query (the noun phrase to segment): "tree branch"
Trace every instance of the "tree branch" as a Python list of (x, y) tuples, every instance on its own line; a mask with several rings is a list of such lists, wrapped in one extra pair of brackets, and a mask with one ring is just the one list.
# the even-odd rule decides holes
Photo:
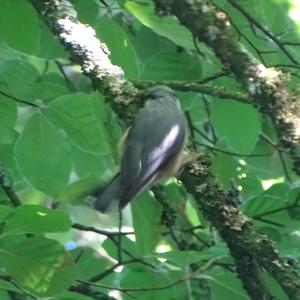
[(216, 97), (222, 99), (230, 99), (245, 103), (251, 103), (251, 98), (247, 94), (240, 92), (234, 92), (230, 91), (224, 87), (218, 86), (214, 86), (206, 84), (201, 84), (197, 82), (170, 81), (165, 80), (159, 81), (146, 81), (136, 80), (131, 82), (138, 88), (145, 88), (156, 85), (166, 85), (174, 89), (181, 91), (185, 91), (196, 92)]
[(224, 12), (218, 10), (207, 0), (190, 1), (186, 0), (155, 0), (157, 10), (159, 14), (174, 14), (182, 24), (186, 26), (199, 40), (205, 43), (212, 48), (216, 55), (220, 60), (234, 75), (237, 81), (241, 83), (250, 96), (253, 104), (258, 107), (259, 110), (270, 118), (280, 140), (280, 144), (289, 151), (294, 163), (294, 170), (300, 177), (300, 109), (294, 97), (287, 91), (288, 77), (281, 72), (271, 68), (267, 68), (242, 48), (242, 46), (236, 39), (227, 16)]
[(21, 201), (16, 193), (15, 193), (10, 184), (5, 176), (3, 167), (0, 166), (0, 185), (5, 192), (12, 204), (12, 205), (16, 207), (21, 205), (22, 204)]
[(123, 70), (119, 67), (112, 64), (109, 58), (110, 53), (106, 45), (97, 38), (94, 29), (87, 25), (80, 23), (77, 18), (77, 14), (72, 5), (69, 1), (57, 0), (29, 0), (40, 14), (54, 34), (58, 37), (61, 42), (71, 54), (71, 60), (79, 64), (84, 74), (89, 77), (94, 87), (105, 95), (107, 99), (111, 100), (111, 104), (116, 112), (121, 118), (126, 119), (128, 116), (124, 114), (124, 107), (132, 103), (136, 107), (137, 98), (140, 96), (137, 89), (128, 81), (125, 80)]
[[(238, 267), (238, 271), (245, 287), (252, 299), (273, 299), (262, 280), (260, 266), (267, 270), (278, 282), (293, 300), (300, 299), (300, 284), (298, 276), (288, 261), (280, 257), (272, 242), (265, 236), (256, 232), (251, 221), (239, 211), (233, 200), (234, 196), (225, 192), (215, 183), (215, 179), (201, 162), (197, 161), (184, 173), (183, 180), (188, 191), (193, 194), (199, 206), (204, 212), (207, 219), (211, 221), (227, 244)], [(269, 108), (272, 108), (270, 116), (284, 145), (295, 158), (295, 140), (289, 138), (293, 134), (292, 129), (294, 129), (290, 114), (290, 107), (284, 107), (291, 99), (285, 89), (285, 82), (280, 73), (264, 69), (262, 65), (244, 52), (237, 42), (232, 38), (224, 14), (217, 13), (207, 1), (168, 0), (162, 1), (156, 1), (159, 9), (174, 13), (183, 24), (190, 28), (194, 35), (205, 42), (214, 49), (216, 54), (244, 86), (254, 102), (261, 110), (267, 114)], [(81, 66), (85, 74), (89, 76), (95, 87), (104, 93), (111, 101), (113, 109), (117, 110), (113, 103), (128, 103), (126, 96), (130, 99), (136, 98), (137, 92), (130, 83), (125, 81), (121, 70), (109, 62), (108, 51), (103, 44), (96, 40), (94, 32), (90, 27), (80, 24), (76, 19), (76, 14), (68, 0), (30, 0), (41, 13), (51, 29), (68, 49), (73, 57)], [(89, 44), (75, 38), (78, 32), (86, 37), (90, 42)], [(264, 98), (275, 100), (268, 106), (264, 106)], [(253, 277), (246, 277), (243, 271), (248, 270)], [(120, 116), (126, 119), (126, 111)], [(284, 119), (288, 115), (290, 119)], [(278, 117), (277, 111), (281, 112)]]
[[(224, 192), (218, 185), (203, 161), (197, 161), (190, 165), (183, 174), (182, 180), (189, 193), (193, 195), (205, 216), (215, 227), (228, 246), (237, 266), (238, 272), (247, 291), (252, 299), (273, 299), (269, 293), (268, 293), (260, 273), (260, 267), (264, 269), (278, 282), (289, 297), (294, 300), (300, 299), (300, 283), (299, 276), (287, 259), (281, 258), (272, 241), (266, 236), (257, 232), (254, 227), (253, 221), (240, 212), (234, 199), (237, 196), (229, 192)], [(249, 277), (250, 272), (253, 276)]]

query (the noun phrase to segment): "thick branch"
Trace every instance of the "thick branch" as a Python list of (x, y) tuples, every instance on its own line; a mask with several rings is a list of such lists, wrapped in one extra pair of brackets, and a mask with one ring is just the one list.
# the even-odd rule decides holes
[(279, 256), (279, 254), (272, 241), (266, 236), (257, 232), (254, 227), (252, 220), (247, 217), (240, 212), (234, 199), (235, 195), (231, 192), (225, 193), (219, 186), (202, 161), (196, 161), (189, 169), (184, 172), (182, 180), (186, 188), (194, 197), (207, 218), (216, 228), (221, 236), (228, 246), (237, 266), (237, 269), (245, 287), (252, 299), (273, 299), (267, 291), (260, 278), (259, 268), (261, 267), (267, 271), (281, 286), (289, 297), (294, 300), (300, 299), (300, 283), (299, 276), (287, 260)]
[(209, 84), (200, 84), (196, 82), (170, 81), (162, 80), (164, 81), (145, 81), (137, 80), (133, 81), (134, 85), (139, 88), (146, 88), (154, 85), (158, 85), (162, 84), (170, 87), (177, 90), (182, 91), (196, 92), (220, 98), (221, 99), (230, 99), (245, 103), (251, 103), (251, 99), (248, 95), (244, 93), (231, 91), (225, 88), (226, 87), (207, 85)]
[(253, 104), (257, 106), (261, 112), (268, 116), (272, 121), (275, 129), (280, 140), (280, 144), (288, 150), (293, 159), (295, 172), (300, 176), (300, 110), (294, 97), (288, 93), (287, 88), (288, 78), (279, 71), (271, 68), (268, 69), (247, 52), (237, 40), (231, 27), (230, 23), (225, 13), (217, 10), (208, 0), (155, 0), (157, 11), (161, 14), (173, 13), (183, 25), (190, 29), (193, 35), (213, 49), (216, 55), (221, 61), (235, 76), (237, 81), (239, 81), (251, 96)]
[(43, 18), (49, 27), (69, 52), (72, 60), (80, 65), (84, 74), (89, 77), (93, 84), (93, 86), (105, 95), (107, 99), (112, 100), (111, 104), (116, 112), (125, 120), (124, 107), (135, 101), (139, 91), (129, 82), (125, 80), (123, 70), (119, 67), (112, 64), (109, 58), (110, 53), (106, 45), (99, 41), (93, 28), (85, 24), (80, 23), (77, 18), (77, 14), (70, 2), (65, 0), (29, 0)]
[[(298, 277), (289, 264), (284, 260), (280, 258), (272, 243), (267, 237), (257, 233), (254, 229), (251, 221), (241, 214), (228, 195), (217, 186), (207, 169), (201, 167), (199, 172), (194, 173), (197, 168), (192, 168), (190, 173), (186, 171), (184, 181), (188, 190), (193, 194), (207, 217), (218, 230), (221, 236), (227, 243), (236, 262), (240, 276), (246, 288), (253, 299), (272, 299), (259, 275), (260, 269), (253, 259), (260, 263), (282, 286), (292, 299), (300, 299), (300, 289)], [(45, 0), (41, 1), (30, 0), (41, 13), (51, 29), (57, 34), (62, 42), (81, 66), (84, 73), (90, 77), (95, 87), (114, 99), (119, 99), (121, 103), (127, 101), (125, 95), (132, 99), (137, 93), (130, 83), (124, 81), (123, 74), (119, 68), (111, 65), (107, 55), (108, 51), (103, 44), (97, 43), (93, 30), (89, 27), (81, 24), (76, 20), (76, 14), (68, 0)], [(241, 80), (245, 86), (249, 85), (248, 70), (247, 66), (251, 65), (257, 67), (250, 72), (254, 76), (258, 70), (258, 64), (251, 59), (239, 48), (237, 53), (227, 52), (227, 49), (238, 49), (233, 40), (222, 50), (223, 44), (227, 40), (217, 39), (220, 35), (220, 28), (213, 24), (208, 31), (198, 33), (197, 30), (191, 30), (200, 38), (202, 33), (212, 45), (219, 42), (219, 49), (216, 53), (224, 63), (229, 64), (236, 77), (241, 73)], [(177, 0), (172, 4), (179, 4), (174, 13), (180, 15), (179, 10), (186, 15), (181, 18), (190, 18), (186, 25), (193, 25), (192, 21), (196, 15), (199, 25), (203, 23), (197, 7), (192, 11), (190, 6), (193, 1)], [(85, 38), (90, 37), (90, 43), (85, 43), (77, 40), (76, 34), (85, 35)], [(248, 268), (253, 277), (250, 278), (251, 282), (240, 271)], [(218, 21), (217, 25), (224, 26), (225, 17), (213, 15)], [(248, 89), (251, 95), (256, 95), (256, 89), (260, 89), (264, 82), (261, 78), (262, 83), (258, 87), (254, 85), (255, 91)], [(258, 291), (260, 295), (255, 294), (254, 288)], [(202, 11), (209, 11), (208, 6)], [(95, 51), (98, 46), (100, 54)], [(97, 44), (94, 50), (89, 49)], [(122, 118), (126, 118), (125, 111)], [(197, 1), (198, 4), (206, 1)], [(204, 186), (198, 185), (205, 182)], [(239, 61), (238, 66), (234, 62)], [(227, 25), (222, 30), (226, 30)], [(156, 1), (162, 3), (165, 1)], [(168, 0), (167, 3), (173, 2)]]

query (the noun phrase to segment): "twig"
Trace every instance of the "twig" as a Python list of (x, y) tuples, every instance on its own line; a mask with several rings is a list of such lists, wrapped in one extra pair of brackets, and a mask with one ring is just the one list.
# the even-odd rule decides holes
[[(72, 226), (72, 228), (83, 231), (88, 231), (97, 233), (101, 235), (103, 235), (109, 237), (115, 237), (119, 235), (119, 232), (114, 232), (103, 230), (101, 230), (91, 226), (86, 226), (81, 224), (75, 223), (73, 223)], [(121, 230), (120, 234), (123, 235), (134, 235), (134, 232), (122, 232)]]
[(300, 67), (299, 63), (294, 57), (286, 48), (284, 43), (276, 36), (270, 31), (268, 30), (245, 9), (241, 4), (234, 0), (228, 0), (228, 2), (242, 14), (247, 20), (258, 28), (270, 39), (280, 48), (291, 61), (293, 63), (299, 67)]
[(21, 205), (22, 204), (20, 199), (16, 193), (14, 191), (8, 181), (5, 177), (4, 171), (3, 167), (0, 166), (0, 185), (5, 192), (12, 204), (16, 207)]
[(3, 91), (0, 91), (0, 94), (6, 97), (15, 101), (16, 102), (28, 105), (34, 107), (40, 108), (40, 106), (34, 103), (24, 100), (18, 98), (12, 95), (10, 95)]

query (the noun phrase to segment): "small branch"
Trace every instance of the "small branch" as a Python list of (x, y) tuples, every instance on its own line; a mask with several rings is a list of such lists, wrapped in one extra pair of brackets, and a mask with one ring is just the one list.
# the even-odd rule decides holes
[(248, 154), (238, 153), (230, 151), (217, 148), (203, 143), (196, 143), (200, 146), (202, 146), (213, 151), (214, 151), (229, 155), (241, 157), (264, 157), (273, 155), (273, 153), (272, 152), (264, 153), (258, 153)]
[(189, 111), (186, 111), (185, 114), (187, 122), (187, 123), (190, 133), (192, 143), (192, 147), (194, 151), (197, 151), (197, 144), (195, 142), (196, 138), (195, 137), (195, 132), (192, 119)]
[(21, 205), (22, 204), (21, 201), (16, 193), (15, 193), (7, 179), (5, 177), (4, 171), (3, 167), (0, 167), (0, 185), (5, 192), (12, 204), (16, 207)]
[(216, 261), (220, 259), (220, 257), (217, 257), (207, 262), (203, 267), (196, 270), (191, 273), (176, 280), (168, 284), (160, 286), (154, 287), (131, 288), (121, 288), (94, 283), (89, 281), (76, 280), (82, 284), (90, 285), (98, 287), (100, 287), (111, 290), (117, 290), (123, 292), (147, 292), (163, 290), (171, 288), (181, 283), (191, 279), (199, 279), (201, 275), (198, 275), (204, 272), (215, 264)]
[(61, 42), (71, 54), (71, 60), (80, 65), (84, 74), (89, 77), (94, 87), (107, 97), (114, 109), (122, 119), (126, 120), (128, 117), (124, 108), (130, 104), (135, 105), (141, 94), (130, 82), (125, 80), (123, 70), (118, 66), (112, 64), (109, 58), (110, 52), (106, 45), (99, 40), (96, 36), (95, 30), (91, 27), (85, 24), (80, 23), (77, 18), (77, 14), (71, 3), (65, 0), (29, 0), (45, 21), (52, 32), (58, 37)]
[[(252, 299), (273, 299), (268, 290), (264, 282), (260, 268), (262, 267), (278, 282), (289, 297), (294, 300), (300, 299), (300, 280), (297, 271), (289, 263), (287, 259), (280, 257), (272, 241), (255, 230), (252, 220), (240, 212), (236, 203), (236, 192), (224, 192), (218, 185), (215, 179), (208, 170), (207, 166), (204, 161), (198, 160), (189, 165), (181, 178), (188, 192), (193, 195), (196, 201), (207, 219), (212, 223), (228, 246), (237, 266), (237, 270), (245, 288)], [(247, 276), (250, 272), (253, 276)]]
[[(72, 228), (83, 231), (87, 231), (94, 232), (101, 235), (107, 236), (108, 238), (113, 237), (117, 237), (119, 234), (119, 232), (114, 232), (103, 230), (101, 230), (91, 226), (87, 226), (76, 223), (73, 223), (72, 226)], [(134, 232), (120, 232), (121, 235), (134, 235)]]
[(58, 60), (55, 60), (55, 64), (56, 64), (59, 70), (64, 78), (67, 85), (68, 85), (71, 92), (75, 92), (77, 90), (75, 86), (71, 80), (69, 78), (66, 72), (65, 72), (63, 64)]
[[(211, 48), (226, 68), (231, 71), (237, 81), (241, 83), (245, 90), (249, 95), (244, 102), (253, 104), (264, 114), (270, 118), (272, 122), (280, 141), (280, 145), (288, 151), (293, 160), (294, 171), (300, 176), (300, 139), (299, 135), (300, 119), (300, 106), (293, 95), (288, 92), (287, 87), (289, 78), (284, 74), (272, 68), (267, 68), (258, 60), (247, 52), (241, 44), (236, 40), (236, 36), (231, 27), (230, 21), (227, 15), (222, 11), (217, 10), (215, 6), (209, 1), (205, 0), (192, 1), (186, 0), (154, 0), (158, 14), (162, 15), (171, 14), (175, 15), (181, 24), (187, 27), (194, 36)], [(265, 34), (279, 45), (282, 51), (286, 50), (278, 38), (263, 28), (258, 24), (256, 24)], [(287, 51), (284, 52), (298, 67), (299, 65)], [(230, 0), (231, 4), (241, 6), (236, 1)]]
[(16, 102), (28, 105), (34, 107), (40, 108), (40, 106), (34, 103), (24, 100), (18, 98), (14, 96), (7, 94), (6, 92), (0, 91), (0, 94)]
[(282, 42), (279, 38), (270, 31), (257, 20), (253, 17), (253, 15), (248, 12), (242, 5), (235, 0), (228, 0), (228, 2), (242, 14), (247, 20), (258, 28), (281, 49), (284, 54), (289, 58), (292, 63), (296, 65), (300, 68), (300, 64), (288, 50), (285, 46), (286, 43)]
[(202, 85), (214, 80), (218, 79), (225, 76), (229, 75), (229, 71), (227, 70), (224, 70), (217, 72), (214, 74), (210, 75), (205, 78), (198, 80), (197, 83)]
[(159, 81), (152, 81), (132, 80), (133, 84), (138, 88), (147, 88), (154, 85), (166, 85), (173, 89), (180, 91), (193, 92), (201, 93), (216, 97), (222, 99), (229, 99), (234, 100), (245, 103), (251, 103), (250, 97), (246, 94), (241, 92), (234, 92), (230, 91), (224, 87), (207, 85), (208, 84), (200, 84), (197, 82), (167, 81), (168, 80)]

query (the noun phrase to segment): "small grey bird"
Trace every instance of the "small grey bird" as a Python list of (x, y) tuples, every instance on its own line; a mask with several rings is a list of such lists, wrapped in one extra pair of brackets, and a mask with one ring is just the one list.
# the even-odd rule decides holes
[(182, 155), (186, 139), (186, 124), (184, 115), (180, 108), (180, 104), (173, 91), (169, 88), (165, 86), (155, 86), (147, 90), (147, 95), (148, 99), (145, 106), (139, 111), (129, 131), (125, 142), (120, 171), (104, 189), (99, 189), (94, 192), (95, 201), (94, 206), (97, 211), (105, 212), (113, 203), (117, 203), (120, 209), (124, 207), (136, 196), (147, 188), (161, 179), (167, 178), (176, 174), (181, 166)]

